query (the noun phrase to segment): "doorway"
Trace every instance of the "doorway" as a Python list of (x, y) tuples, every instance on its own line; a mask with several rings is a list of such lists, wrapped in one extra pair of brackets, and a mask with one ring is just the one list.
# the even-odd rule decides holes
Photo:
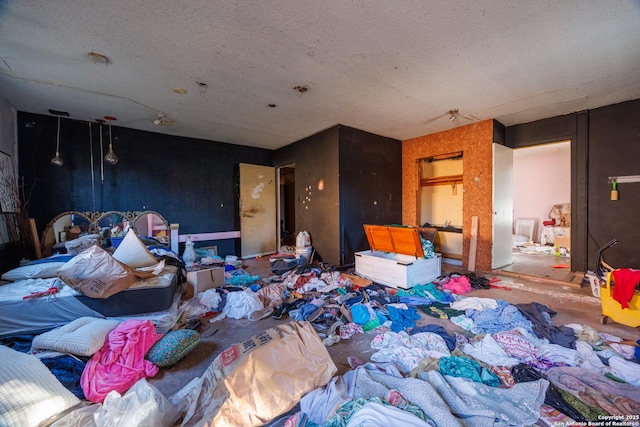
[[(570, 141), (561, 141), (521, 148), (513, 149), (513, 242), (512, 246), (513, 260), (511, 264), (501, 268), (502, 271), (565, 282), (570, 282), (576, 278), (570, 267), (570, 242), (571, 158)], [(556, 237), (563, 246), (563, 250), (556, 250)]]
[(278, 248), (285, 246), (290, 246), (294, 247), (296, 238), (295, 234), (296, 226), (295, 216), (296, 212), (295, 203), (295, 164), (292, 164), (278, 167), (276, 175), (278, 180), (278, 235)]

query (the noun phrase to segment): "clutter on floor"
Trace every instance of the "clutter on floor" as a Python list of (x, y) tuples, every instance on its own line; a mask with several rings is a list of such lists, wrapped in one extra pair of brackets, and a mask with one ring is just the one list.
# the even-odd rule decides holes
[[(556, 312), (542, 303), (511, 304), (505, 300), (470, 296), (475, 290), (510, 289), (495, 279), (478, 274), (450, 272), (404, 287), (383, 285), (353, 269), (340, 269), (285, 248), (269, 259), (270, 276), (251, 275), (236, 257), (221, 258), (208, 254), (204, 265), (196, 257), (184, 271), (202, 273), (192, 275), (191, 293), (179, 301), (173, 323), (160, 332), (152, 319), (100, 319), (83, 316), (58, 328), (0, 337), (0, 350), (20, 363), (19, 368), (11, 363), (0, 366), (0, 410), (4, 425), (19, 425), (28, 408), (39, 408), (43, 402), (56, 401), (37, 419), (29, 414), (32, 425), (47, 420), (54, 426), (101, 425), (129, 417), (139, 425), (174, 426), (227, 425), (304, 427), (373, 425), (504, 426), (530, 425), (547, 426), (619, 420), (627, 425), (640, 424), (640, 341), (601, 333), (586, 324), (555, 325)], [(221, 320), (229, 318), (257, 322), (271, 317), (282, 323), (223, 349), (202, 375), (192, 380), (173, 396), (165, 396), (146, 381), (163, 369), (177, 367), (206, 338), (217, 334)], [(370, 357), (363, 361), (357, 353), (347, 359), (351, 369), (339, 376), (327, 348), (342, 345), (362, 333), (370, 337)], [(39, 393), (31, 393), (27, 380), (40, 371), (45, 372), (38, 381), (44, 382)], [(435, 323), (429, 323), (428, 318), (450, 321), (461, 332), (451, 333)], [(53, 369), (52, 358), (66, 358)], [(15, 388), (15, 381), (26, 389)]]

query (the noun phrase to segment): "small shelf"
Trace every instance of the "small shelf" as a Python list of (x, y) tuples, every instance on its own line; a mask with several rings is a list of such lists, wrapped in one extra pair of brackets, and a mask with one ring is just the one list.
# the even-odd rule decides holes
[(420, 181), (420, 186), (423, 187), (427, 186), (446, 185), (463, 184), (463, 174), (457, 175), (443, 176), (428, 178), (422, 178)]

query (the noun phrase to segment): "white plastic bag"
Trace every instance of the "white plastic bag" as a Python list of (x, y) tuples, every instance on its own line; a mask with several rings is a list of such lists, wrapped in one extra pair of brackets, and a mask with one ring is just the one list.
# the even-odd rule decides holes
[(201, 304), (205, 306), (209, 307), (209, 310), (214, 310), (220, 305), (221, 301), (221, 297), (219, 293), (214, 289), (209, 289), (197, 295)]
[(230, 317), (235, 319), (248, 318), (249, 314), (253, 313), (254, 311), (263, 310), (264, 306), (257, 293), (249, 289), (242, 291), (230, 292), (227, 296), (225, 305), (221, 314), (212, 320), (213, 321), (221, 320), (227, 317)]
[(128, 426), (147, 427), (171, 427), (181, 414), (158, 389), (148, 383), (144, 378), (136, 382), (123, 396), (113, 390), (107, 395), (101, 407), (94, 415), (95, 422), (97, 427), (124, 427)]
[(87, 406), (80, 406), (68, 414), (52, 423), (50, 427), (74, 427), (78, 426), (91, 427), (127, 427), (131, 426), (142, 427), (172, 427), (182, 414), (182, 408), (171, 403), (160, 391), (142, 378), (137, 382), (122, 396), (116, 390), (109, 393), (102, 404), (94, 404)]

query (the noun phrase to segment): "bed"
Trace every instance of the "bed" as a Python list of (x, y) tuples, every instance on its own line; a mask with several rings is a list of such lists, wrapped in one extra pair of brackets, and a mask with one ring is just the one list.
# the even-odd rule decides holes
[[(156, 259), (165, 261), (161, 272), (155, 276), (137, 280), (128, 288), (106, 298), (90, 298), (62, 281), (55, 275), (58, 269), (73, 259), (74, 254), (52, 255), (42, 260), (34, 261), (5, 274), (3, 278), (10, 278), (11, 282), (0, 286), (0, 329), (0, 337), (45, 331), (70, 322), (81, 317), (112, 318), (143, 318), (152, 320), (160, 333), (167, 331), (176, 322), (183, 281), (182, 265), (179, 257), (169, 249), (169, 243), (153, 237), (144, 237), (139, 239)], [(80, 216), (75, 213), (55, 217), (45, 230), (42, 241), (48, 243), (50, 249), (68, 241), (68, 232)], [(145, 213), (117, 213), (117, 218), (127, 218), (131, 224), (141, 223), (153, 225), (156, 229), (169, 229), (166, 220), (155, 211), (152, 219), (139, 218), (150, 214)], [(104, 220), (104, 215), (85, 215), (88, 223), (83, 226), (80, 233), (72, 240), (81, 239), (82, 235), (93, 236), (100, 227), (100, 221)], [(58, 222), (62, 218), (67, 225), (60, 227)], [(119, 243), (122, 239), (113, 239)]]

